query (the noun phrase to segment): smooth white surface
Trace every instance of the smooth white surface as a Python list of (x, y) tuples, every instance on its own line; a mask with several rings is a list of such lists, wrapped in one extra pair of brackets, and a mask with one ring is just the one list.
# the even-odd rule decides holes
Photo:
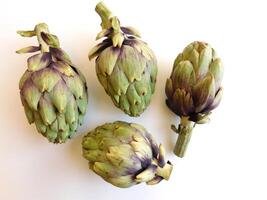
[[(240, 199), (267, 199), (267, 173), (266, 88), (266, 68), (267, 38), (266, 23), (267, 15), (265, 1), (226, 1), (204, 0), (172, 1), (168, 0), (160, 1), (137, 0), (105, 1), (110, 8), (120, 19), (122, 24), (135, 27), (141, 32), (143, 40), (147, 42), (154, 51), (158, 59), (159, 74), (155, 92), (151, 104), (140, 118), (132, 118), (127, 116), (114, 106), (97, 80), (94, 67), (94, 61), (89, 62), (87, 58), (88, 51), (96, 44), (95, 37), (100, 30), (100, 19), (94, 11), (96, 1), (89, 0), (71, 1), (57, 1), (9, 0), (0, 2), (0, 63), (0, 103), (1, 107), (0, 118), (0, 200), (29, 200), (33, 199), (50, 200), (129, 199), (151, 199), (155, 200), (170, 199), (194, 200), (199, 199), (211, 200)], [(19, 97), (18, 82), (26, 67), (26, 60), (29, 55), (17, 55), (14, 51), (23, 47), (36, 44), (36, 38), (22, 38), (16, 34), (16, 30), (31, 30), (38, 22), (47, 22), (51, 32), (59, 37), (62, 47), (86, 76), (90, 95), (88, 109), (84, 124), (79, 130), (80, 135), (66, 144), (58, 145), (51, 144), (36, 131), (34, 125), (28, 125)], [(155, 186), (138, 185), (128, 189), (119, 189), (105, 182), (91, 171), (88, 170), (87, 161), (81, 157), (81, 141), (83, 133), (105, 122), (111, 122), (116, 120), (123, 120), (142, 124), (165, 146), (169, 160), (174, 164), (174, 169), (170, 180), (162, 182)], [(177, 137), (169, 126), (178, 122), (178, 118), (165, 107), (165, 81), (171, 71), (173, 61), (178, 53), (188, 44), (195, 40), (207, 41), (216, 49), (225, 66), (224, 87), (224, 96), (220, 106), (213, 113), (209, 124), (196, 126), (185, 158), (179, 159), (171, 153)]]

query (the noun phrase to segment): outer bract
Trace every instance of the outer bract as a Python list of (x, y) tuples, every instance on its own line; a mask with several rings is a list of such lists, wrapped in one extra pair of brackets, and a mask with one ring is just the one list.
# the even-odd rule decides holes
[(17, 53), (30, 53), (38, 51), (42, 51), (41, 52), (32, 56), (28, 60), (28, 68), (22, 77), (19, 84), (21, 99), (29, 123), (35, 123), (37, 130), (51, 142), (56, 143), (64, 143), (67, 139), (72, 137), (76, 131), (79, 125), (81, 125), (86, 111), (87, 103), (87, 89), (85, 80), (81, 72), (76, 69), (65, 52), (59, 47), (59, 42), (57, 37), (49, 33), (47, 24), (42, 23), (37, 25), (33, 31), (17, 31), (21, 36), (28, 37), (37, 36), (39, 46), (30, 46), (17, 51)]
[(104, 37), (107, 37), (102, 42), (92, 49), (89, 55), (89, 59), (96, 57), (96, 69), (97, 77), (107, 93), (111, 98), (114, 104), (130, 116), (138, 116), (146, 109), (150, 102), (152, 94), (154, 93), (157, 71), (156, 59), (152, 50), (148, 47), (146, 43), (141, 40), (139, 34), (135, 29), (128, 27), (121, 27), (118, 19), (114, 16), (111, 13), (102, 2), (97, 4), (96, 10), (102, 19), (102, 31), (98, 34), (97, 39)]
[(172, 170), (172, 166), (170, 162), (165, 162), (163, 145), (158, 146), (149, 133), (141, 126), (137, 124), (118, 121), (112, 123), (108, 123), (98, 127), (94, 130), (88, 133), (83, 139), (82, 145), (83, 147), (83, 156), (89, 161), (89, 165), (92, 170), (108, 182), (118, 187), (126, 188), (139, 183), (144, 182), (148, 184), (156, 184), (163, 179), (168, 180)]
[(217, 56), (214, 49), (208, 44), (203, 42), (193, 42), (186, 47), (182, 53), (178, 55), (174, 63), (173, 69), (170, 77), (166, 83), (166, 92), (167, 98), (166, 102), (169, 108), (175, 113), (181, 117), (180, 125), (177, 130), (173, 125), (172, 127), (179, 135), (179, 137), (174, 151), (178, 156), (183, 157), (188, 143), (191, 136), (191, 133), (195, 123), (201, 124), (207, 122), (211, 111), (219, 105), (222, 95), (222, 90), (221, 83), (223, 75), (223, 67), (221, 61)]

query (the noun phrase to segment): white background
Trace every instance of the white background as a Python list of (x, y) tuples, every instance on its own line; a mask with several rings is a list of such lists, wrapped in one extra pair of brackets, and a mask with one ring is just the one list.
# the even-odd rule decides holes
[[(267, 149), (266, 112), (267, 33), (266, 29), (267, 7), (264, 0), (242, 1), (189, 0), (185, 1), (113, 0), (106, 0), (106, 3), (120, 19), (122, 24), (134, 26), (141, 32), (143, 40), (147, 42), (154, 51), (158, 59), (159, 74), (155, 92), (151, 104), (141, 117), (133, 118), (127, 116), (114, 106), (97, 80), (94, 67), (94, 61), (89, 62), (87, 56), (89, 50), (96, 44), (95, 37), (100, 30), (100, 19), (94, 11), (96, 1), (89, 0), (63, 1), (9, 0), (0, 2), (0, 91), (1, 96), (0, 101), (0, 199), (48, 200), (131, 199), (180, 199), (184, 200), (195, 199), (215, 200), (226, 199), (267, 199)], [(79, 136), (65, 144), (55, 145), (50, 143), (36, 131), (35, 127), (28, 124), (19, 97), (18, 81), (26, 68), (26, 60), (29, 55), (17, 55), (14, 51), (23, 47), (36, 44), (36, 38), (23, 38), (16, 34), (16, 30), (33, 30), (34, 24), (45, 21), (49, 26), (51, 32), (59, 37), (62, 47), (86, 76), (90, 98), (84, 125), (79, 130)], [(81, 157), (81, 142), (83, 134), (101, 124), (117, 120), (123, 120), (142, 124), (165, 146), (169, 160), (175, 165), (170, 181), (163, 181), (155, 187), (142, 184), (126, 189), (119, 189), (107, 183), (88, 169), (87, 161)], [(169, 129), (171, 124), (177, 124), (179, 119), (165, 106), (165, 81), (171, 71), (173, 61), (178, 53), (188, 44), (195, 40), (208, 41), (217, 51), (225, 65), (224, 94), (221, 104), (213, 113), (209, 124), (196, 126), (185, 158), (181, 159), (174, 156), (172, 151), (177, 135)]]

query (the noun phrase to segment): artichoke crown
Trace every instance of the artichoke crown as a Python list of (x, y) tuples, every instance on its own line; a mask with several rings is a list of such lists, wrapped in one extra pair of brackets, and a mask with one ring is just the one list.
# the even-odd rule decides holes
[(202, 42), (193, 42), (186, 47), (183, 52), (178, 55), (174, 63), (171, 75), (167, 80), (165, 89), (167, 97), (166, 103), (171, 110), (178, 115), (188, 117), (192, 121), (200, 123), (205, 121), (210, 112), (219, 105), (222, 95), (222, 89), (221, 84), (223, 73), (223, 67), (220, 58), (218, 58), (214, 49), (209, 44)]
[(148, 184), (155, 184), (159, 182), (163, 179), (168, 179), (172, 170), (172, 166), (168, 160), (167, 164), (165, 160), (164, 150), (162, 146), (158, 146), (150, 134), (140, 125), (132, 123), (130, 124), (125, 122), (117, 121), (117, 122), (105, 124), (88, 133), (83, 139), (82, 145), (83, 147), (83, 156), (89, 161), (89, 165), (92, 170), (103, 178), (103, 179), (112, 184), (119, 187), (128, 187), (145, 181)]
[(96, 6), (96, 10), (102, 18), (102, 31), (97, 35), (97, 39), (105, 37), (103, 41), (92, 49), (89, 54), (89, 59), (96, 57), (96, 69), (97, 77), (107, 93), (111, 98), (115, 105), (127, 114), (131, 116), (139, 116), (146, 108), (149, 104), (155, 88), (157, 69), (156, 59), (154, 54), (147, 44), (141, 40), (138, 31), (131, 27), (121, 27), (118, 18), (112, 15), (110, 11), (101, 2)]
[(56, 36), (49, 33), (47, 25), (43, 23), (35, 26), (34, 31), (17, 31), (21, 36), (28, 37), (37, 36), (39, 46), (31, 46), (18, 50), (17, 53), (30, 53), (40, 51), (40, 52), (28, 58), (28, 68), (23, 75), (19, 84), (21, 100), (29, 123), (35, 123), (37, 130), (49, 140), (54, 143), (62, 143), (66, 141), (66, 139), (71, 138), (76, 131), (78, 126), (82, 124), (82, 119), (85, 114), (87, 105), (87, 89), (85, 79), (80, 71), (74, 67), (68, 55), (60, 48), (58, 39)]

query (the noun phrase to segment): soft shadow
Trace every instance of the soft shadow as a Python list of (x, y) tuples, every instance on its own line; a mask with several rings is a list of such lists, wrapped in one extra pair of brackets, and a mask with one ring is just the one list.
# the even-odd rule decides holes
[[(172, 61), (160, 60), (158, 62), (158, 68), (159, 68), (157, 80), (156, 90), (153, 98), (157, 98), (157, 102), (154, 101), (152, 105), (151, 106), (155, 107), (159, 110), (157, 112), (161, 113), (160, 114), (159, 118), (163, 119), (162, 120), (158, 120), (159, 124), (157, 124), (157, 126), (160, 131), (161, 137), (165, 144), (165, 148), (167, 152), (172, 153), (175, 144), (178, 136), (171, 128), (172, 123), (176, 126), (177, 126), (179, 122), (179, 116), (175, 115), (167, 106), (166, 103), (165, 84), (167, 79), (170, 75), (172, 68)], [(154, 104), (158, 103), (157, 104), (159, 105), (153, 105)]]

